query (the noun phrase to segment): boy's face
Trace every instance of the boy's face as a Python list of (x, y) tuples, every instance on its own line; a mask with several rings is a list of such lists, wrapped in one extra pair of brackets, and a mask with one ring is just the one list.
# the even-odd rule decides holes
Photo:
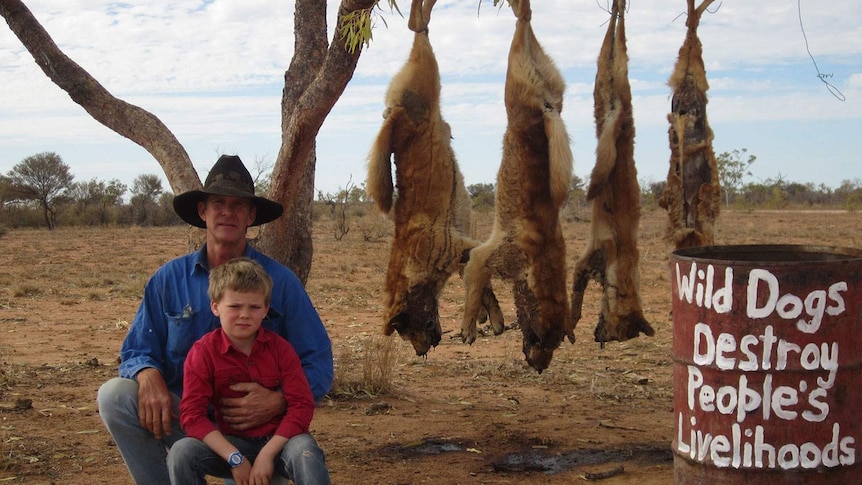
[(226, 290), (219, 302), (211, 301), (212, 314), (220, 318), (222, 329), (232, 342), (241, 341), (253, 341), (260, 326), (269, 309), (265, 302), (264, 294), (257, 292), (239, 292), (231, 290)]

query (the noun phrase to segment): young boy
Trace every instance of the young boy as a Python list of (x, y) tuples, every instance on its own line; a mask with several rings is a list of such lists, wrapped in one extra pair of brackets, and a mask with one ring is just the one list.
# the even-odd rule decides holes
[[(329, 477), (310, 477), (288, 476), (288, 454), (283, 452), (290, 438), (307, 433), (314, 411), (313, 396), (296, 352), (289, 342), (260, 326), (268, 311), (273, 281), (258, 263), (246, 258), (236, 258), (211, 270), (208, 290), (213, 314), (219, 318), (221, 327), (205, 335), (192, 346), (185, 361), (183, 392), (180, 408), (180, 422), (187, 435), (172, 446), (168, 454), (169, 477), (173, 484), (205, 484), (205, 475), (233, 478), (238, 485), (270, 483), (274, 473), (298, 483), (329, 483)], [(219, 413), (218, 400), (227, 397), (237, 397), (229, 386), (241, 382), (255, 382), (272, 390), (280, 388), (287, 404), (284, 416), (260, 426), (242, 431), (232, 429)], [(215, 424), (208, 416), (211, 409), (215, 409)], [(306, 467), (293, 465), (292, 469), (301, 470)]]

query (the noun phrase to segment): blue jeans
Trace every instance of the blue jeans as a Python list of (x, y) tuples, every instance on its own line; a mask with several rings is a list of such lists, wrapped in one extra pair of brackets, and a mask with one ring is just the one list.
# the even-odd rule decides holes
[[(99, 413), (108, 431), (114, 440), (135, 483), (139, 485), (170, 485), (170, 481), (167, 463), (168, 449), (181, 439), (186, 437), (177, 420), (172, 421), (172, 433), (160, 440), (155, 439), (152, 433), (140, 425), (138, 409), (138, 383), (131, 379), (113, 378), (100, 387), (97, 397)], [(329, 483), (328, 471), (325, 464), (323, 452), (309, 434), (306, 440), (290, 440), (281, 454), (288, 467), (299, 467), (287, 472), (297, 485), (308, 483)], [(178, 415), (179, 396), (173, 395), (174, 414)], [(319, 481), (304, 481), (302, 476), (307, 476)], [(315, 457), (307, 461), (305, 457)]]
[[(205, 475), (227, 478), (231, 478), (231, 470), (226, 461), (214, 452), (203, 442), (189, 437), (176, 442), (169, 451), (167, 461), (171, 482), (180, 485), (190, 484), (206, 485)], [(295, 485), (308, 485), (329, 484), (330, 480), (325, 464), (323, 453), (309, 434), (301, 434), (293, 437), (287, 442), (275, 462), (274, 475), (293, 480)], [(225, 436), (245, 457), (253, 462), (265, 444), (265, 439), (250, 439), (233, 436)]]

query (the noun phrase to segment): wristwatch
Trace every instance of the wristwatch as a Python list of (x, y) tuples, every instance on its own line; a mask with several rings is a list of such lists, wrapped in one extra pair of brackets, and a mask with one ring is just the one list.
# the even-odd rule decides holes
[(231, 468), (235, 468), (239, 466), (243, 463), (244, 459), (243, 455), (238, 451), (237, 451), (230, 454), (227, 461)]

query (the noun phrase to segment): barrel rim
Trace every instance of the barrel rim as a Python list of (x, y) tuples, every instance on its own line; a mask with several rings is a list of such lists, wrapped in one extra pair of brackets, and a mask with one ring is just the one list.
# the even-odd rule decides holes
[(792, 254), (797, 257), (785, 260), (778, 260), (773, 257), (768, 258), (769, 264), (790, 264), (823, 262), (823, 259), (811, 258), (800, 258), (799, 256), (805, 254), (817, 254), (832, 257), (829, 261), (847, 261), (862, 260), (862, 249), (836, 246), (801, 244), (740, 244), (736, 245), (718, 245), (702, 246), (678, 249), (671, 252), (672, 258), (683, 260), (711, 261), (724, 263), (736, 261), (749, 262), (756, 262), (754, 258), (740, 258), (740, 256), (753, 253)]

